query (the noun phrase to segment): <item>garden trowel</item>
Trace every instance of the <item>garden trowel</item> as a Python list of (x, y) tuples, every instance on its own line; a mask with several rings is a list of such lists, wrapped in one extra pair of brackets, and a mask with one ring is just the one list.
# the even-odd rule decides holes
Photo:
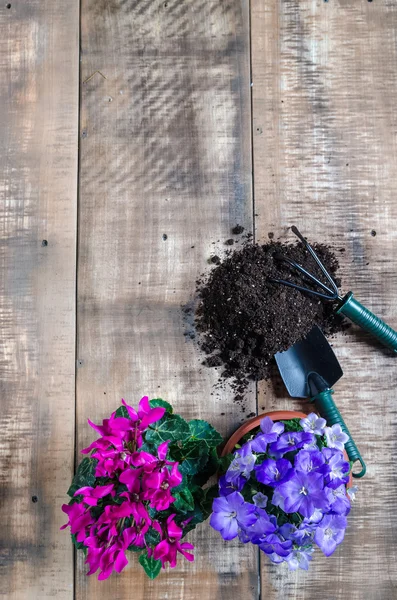
[(332, 387), (342, 376), (343, 372), (337, 359), (326, 338), (318, 327), (314, 326), (305, 339), (296, 343), (286, 351), (277, 353), (275, 357), (280, 373), (290, 396), (298, 398), (310, 398), (315, 404), (317, 410), (322, 417), (326, 419), (328, 427), (338, 423), (349, 438), (345, 445), (345, 449), (350, 461), (354, 462), (359, 461), (362, 468), (359, 473), (353, 473), (353, 477), (364, 477), (366, 470), (366, 466), (335, 404), (332, 396), (333, 392)]

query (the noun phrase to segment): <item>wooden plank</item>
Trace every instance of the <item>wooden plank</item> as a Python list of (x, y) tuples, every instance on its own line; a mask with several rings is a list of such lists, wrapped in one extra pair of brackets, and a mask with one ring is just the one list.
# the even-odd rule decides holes
[(78, 69), (78, 1), (44, 0), (25, 3), (12, 1), (9, 8), (4, 2), (0, 9), (0, 102), (1, 156), (0, 197), (2, 285), (0, 291), (0, 317), (2, 326), (0, 368), (1, 385), (0, 446), (1, 455), (0, 486), (2, 525), (1, 576), (1, 594), (8, 600), (47, 598), (71, 599), (73, 595), (73, 556), (69, 536), (58, 530), (65, 520), (60, 508), (73, 471), (75, 358), (75, 274), (77, 183)]
[[(270, 230), (291, 241), (285, 229), (294, 223), (313, 240), (323, 240), (346, 250), (341, 259), (345, 292), (350, 289), (371, 308), (397, 327), (397, 278), (396, 274), (397, 244), (395, 229), (397, 214), (397, 173), (395, 168), (397, 156), (397, 135), (395, 101), (397, 90), (397, 4), (388, 0), (366, 1), (346, 0), (335, 2), (252, 0), (252, 38), (254, 159), (257, 236), (264, 240)], [(335, 337), (334, 347), (346, 374), (336, 387), (335, 397), (367, 462), (368, 474), (360, 483), (360, 493), (349, 519), (350, 524), (345, 541), (332, 558), (327, 559), (318, 551), (310, 568), (311, 574), (293, 573), (262, 560), (262, 597), (268, 599), (395, 599), (397, 549), (393, 524), (397, 493), (397, 469), (394, 450), (397, 415), (394, 397), (396, 385), (396, 360), (355, 328), (348, 335)], [(299, 407), (299, 402), (288, 399), (282, 388), (275, 392), (270, 385), (262, 385), (259, 407)]]
[[(94, 438), (86, 418), (99, 421), (117, 407), (122, 396), (134, 403), (145, 393), (170, 400), (186, 418), (207, 418), (224, 433), (232, 431), (243, 416), (231, 405), (232, 393), (227, 389), (216, 394), (212, 387), (219, 377), (217, 371), (201, 367), (202, 356), (193, 341), (185, 337), (181, 306), (193, 302), (196, 277), (209, 267), (207, 261), (213, 252), (222, 253), (231, 228), (238, 222), (252, 229), (248, 4), (245, 0), (164, 1), (82, 0), (82, 58), (80, 211), (78, 281), (78, 357), (81, 362), (77, 379), (78, 450)], [(122, 574), (99, 584), (94, 576), (87, 578), (81, 556), (78, 563), (76, 598), (88, 598), (158, 598), (177, 599), (250, 598), (257, 597), (258, 576), (255, 551), (232, 543), (226, 544), (207, 526), (189, 536), (197, 549), (194, 565), (181, 561), (177, 568), (164, 573), (152, 584), (133, 560)], [(247, 394), (246, 412), (255, 411), (255, 396), (253, 388)]]

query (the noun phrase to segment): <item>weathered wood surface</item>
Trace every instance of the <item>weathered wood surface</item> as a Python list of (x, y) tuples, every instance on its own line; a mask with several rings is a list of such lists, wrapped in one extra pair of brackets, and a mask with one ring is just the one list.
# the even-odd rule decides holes
[[(286, 228), (295, 222), (312, 240), (322, 239), (346, 250), (340, 253), (345, 291), (352, 288), (358, 297), (397, 328), (396, 223), (397, 213), (396, 189), (397, 5), (393, 0), (251, 0), (251, 16), (248, 0), (81, 0), (81, 89), (77, 352), (75, 357), (75, 289), (76, 274), (78, 2), (16, 1), (0, 8), (1, 175), (0, 179), (2, 280), (0, 306), (2, 330), (1, 379), (1, 421), (2, 595), (6, 598), (124, 599), (211, 600), (224, 598), (392, 600), (397, 597), (395, 507), (397, 500), (395, 454), (395, 359), (355, 329), (332, 341), (346, 375), (335, 387), (335, 397), (368, 464), (368, 474), (362, 481), (345, 542), (328, 560), (317, 551), (309, 573), (291, 573), (262, 559), (259, 584), (257, 553), (237, 543), (225, 543), (205, 526), (188, 536), (196, 546), (196, 563), (181, 564), (150, 583), (133, 560), (123, 574), (103, 583), (85, 577), (86, 567), (79, 556), (74, 580), (71, 548), (67, 534), (58, 530), (64, 519), (60, 511), (77, 453), (95, 436), (86, 423), (87, 417), (99, 421), (115, 407), (122, 396), (136, 403), (144, 393), (166, 397), (187, 418), (198, 416), (209, 419), (226, 435), (245, 417), (231, 401), (232, 390), (213, 390), (218, 372), (204, 368), (195, 342), (183, 335), (192, 326), (184, 320), (179, 306), (193, 303), (196, 276), (208, 268), (208, 257), (222, 252), (231, 227), (239, 221), (264, 241), (270, 231), (292, 240)], [(302, 406), (287, 397), (282, 387), (264, 384), (259, 388), (258, 409)], [(77, 437), (74, 445), (75, 358), (77, 362)], [(253, 115), (250, 109), (249, 37), (252, 49)], [(247, 392), (246, 413), (256, 409), (255, 389)], [(251, 121), (253, 130), (254, 206), (251, 188)]]
[[(252, 19), (253, 115), (256, 231), (258, 239), (266, 239), (270, 230), (291, 241), (293, 236), (285, 228), (295, 223), (310, 239), (332, 242), (336, 248), (346, 248), (340, 254), (345, 292), (350, 289), (373, 310), (397, 328), (397, 243), (395, 230), (397, 219), (397, 119), (395, 107), (397, 92), (397, 4), (391, 0), (358, 1), (252, 0)], [(395, 511), (397, 500), (396, 432), (397, 420), (395, 393), (397, 380), (396, 360), (354, 327), (348, 334), (335, 337), (334, 348), (346, 375), (335, 387), (335, 398), (367, 462), (368, 474), (359, 484), (360, 492), (349, 519), (349, 528), (344, 543), (329, 560), (317, 552), (309, 572), (289, 573), (262, 560), (261, 583), (263, 599), (342, 599), (391, 600), (397, 597), (397, 573), (395, 567), (397, 557)], [(258, 406), (298, 407), (300, 402), (285, 398), (285, 393), (262, 385)]]
[[(78, 263), (78, 360), (82, 362), (77, 374), (77, 450), (87, 445), (94, 435), (87, 424), (87, 417), (99, 421), (117, 407), (122, 396), (135, 404), (144, 393), (169, 400), (185, 418), (207, 418), (225, 434), (233, 430), (242, 417), (234, 408), (230, 389), (216, 395), (212, 387), (219, 377), (216, 371), (201, 367), (202, 358), (193, 341), (187, 336), (181, 306), (193, 302), (196, 277), (209, 267), (207, 260), (216, 252), (221, 253), (232, 226), (239, 222), (252, 230), (251, 161), (248, 2), (233, 0), (104, 1), (82, 0), (82, 39), (81, 151)], [(178, 567), (162, 574), (155, 582), (149, 582), (133, 557), (122, 576), (98, 583), (95, 577), (88, 577), (80, 556), (77, 567), (76, 598), (152, 598), (213, 600), (232, 597), (258, 598), (257, 556), (254, 550), (234, 543), (226, 544), (206, 527), (188, 536), (196, 546), (196, 561), (192, 564), (180, 559)], [(253, 390), (247, 394), (247, 412), (255, 411), (255, 395)]]
[(65, 499), (65, 487), (72, 474), (74, 457), (75, 319), (78, 89), (78, 1), (33, 0), (28, 2), (2, 3), (0, 10), (0, 152), (1, 162), (0, 185), (0, 223), (1, 280), (0, 293), (1, 351), (0, 360), (1, 402), (0, 421), (1, 595), (8, 600), (55, 598), (67, 600), (73, 598), (73, 554), (68, 537), (61, 534), (59, 528), (65, 520), (59, 508)]

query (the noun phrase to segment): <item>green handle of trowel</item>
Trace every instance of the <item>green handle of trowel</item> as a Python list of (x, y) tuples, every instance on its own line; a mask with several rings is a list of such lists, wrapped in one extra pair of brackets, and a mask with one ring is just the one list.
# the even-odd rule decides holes
[(349, 436), (349, 440), (345, 443), (345, 449), (350, 461), (354, 462), (359, 461), (361, 465), (362, 469), (359, 473), (353, 473), (353, 477), (360, 478), (364, 476), (366, 472), (366, 466), (356, 445), (353, 440), (351, 435), (332, 397), (333, 391), (332, 389), (326, 389), (312, 398), (320, 415), (327, 421), (327, 425), (330, 427), (335, 424), (339, 424), (344, 432)]
[(382, 343), (382, 344), (397, 353), (397, 332), (395, 331), (383, 321), (375, 315), (354, 298), (352, 292), (350, 292), (343, 298), (342, 303), (336, 312), (348, 318), (363, 329), (371, 334)]

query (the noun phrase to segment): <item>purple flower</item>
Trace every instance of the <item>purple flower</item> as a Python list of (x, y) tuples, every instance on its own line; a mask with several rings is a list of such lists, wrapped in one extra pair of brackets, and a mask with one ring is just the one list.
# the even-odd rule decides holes
[(271, 444), (270, 449), (272, 452), (281, 453), (286, 453), (301, 448), (305, 444), (312, 444), (315, 440), (314, 435), (308, 432), (287, 432), (282, 434), (277, 441)]
[(315, 534), (314, 540), (316, 543), (326, 556), (330, 556), (335, 550), (337, 545), (343, 541), (344, 537), (345, 529), (347, 525), (347, 521), (345, 517), (340, 515), (325, 515), (319, 524)]
[(358, 486), (356, 485), (353, 486), (347, 489), (347, 494), (352, 502), (355, 500), (355, 496), (358, 491)]
[(276, 461), (268, 458), (255, 468), (255, 471), (257, 479), (261, 483), (275, 487), (288, 480), (293, 476), (293, 471), (291, 463), (285, 459), (280, 459)]
[(265, 541), (259, 546), (262, 551), (267, 554), (272, 554), (274, 553), (281, 557), (287, 557), (290, 553), (292, 546), (292, 540), (282, 540), (277, 534), (273, 533), (267, 536)]
[(210, 524), (215, 530), (219, 531), (225, 540), (231, 540), (237, 536), (239, 526), (242, 528), (251, 526), (258, 519), (255, 513), (256, 507), (252, 504), (244, 501), (243, 496), (238, 492), (234, 492), (226, 497), (215, 498), (213, 502), (213, 512), (210, 519)]
[(284, 510), (289, 513), (292, 512), (299, 512), (305, 517), (310, 517), (316, 508), (327, 510), (329, 506), (324, 490), (323, 476), (319, 473), (306, 473), (296, 472), (292, 479), (278, 486), (278, 490), (284, 499)]
[(312, 560), (312, 556), (311, 556), (314, 551), (314, 547), (310, 547), (305, 549), (294, 549), (286, 559), (288, 563), (290, 570), (296, 570), (299, 568), (304, 570), (308, 570), (309, 566), (309, 562)]
[(273, 553), (267, 555), (271, 562), (277, 564), (279, 564), (285, 561), (286, 559), (283, 557), (282, 557), (275, 553)]
[(295, 535), (295, 539), (301, 546), (305, 545), (309, 543), (313, 540), (316, 529), (316, 524), (308, 523), (304, 521), (299, 526)]
[(251, 443), (252, 445), (252, 449), (257, 452), (264, 453), (267, 451), (267, 445), (278, 440), (279, 435), (283, 433), (284, 429), (284, 424), (279, 422), (274, 423), (270, 417), (266, 417), (261, 421), (260, 426), (262, 433), (259, 433)]
[(308, 523), (302, 522), (298, 528), (294, 525), (290, 523), (286, 523), (279, 528), (279, 532), (285, 539), (289, 539), (301, 546), (311, 543), (313, 539), (316, 526)]
[(345, 450), (344, 449), (344, 444), (349, 440), (349, 436), (344, 432), (339, 424), (336, 424), (331, 427), (325, 427), (325, 433), (327, 444), (329, 448), (335, 448), (341, 451)]
[(327, 448), (323, 448), (322, 452), (325, 462), (325, 464), (321, 471), (325, 476), (325, 483), (331, 487), (337, 488), (340, 484), (348, 482), (348, 477), (350, 466), (348, 462), (344, 460), (344, 456), (339, 450)]
[(330, 488), (331, 487), (326, 488), (328, 500), (329, 500), (331, 510), (337, 514), (346, 515), (350, 512), (350, 508), (351, 508), (349, 499), (346, 493), (346, 488), (343, 484), (338, 487), (334, 489)]
[(268, 497), (260, 492), (257, 492), (252, 498), (256, 507), (260, 508), (266, 508), (268, 500)]
[(232, 493), (236, 491), (240, 491), (244, 486), (245, 480), (241, 477), (234, 483), (227, 481), (224, 474), (219, 480), (219, 492), (220, 496), (227, 496)]
[(274, 491), (271, 501), (271, 503), (275, 506), (277, 506), (283, 510), (284, 510), (284, 498), (280, 493), (278, 490), (278, 488), (275, 488)]
[(311, 451), (307, 450), (301, 450), (296, 456), (294, 465), (297, 471), (299, 471), (307, 473), (319, 470), (325, 463), (325, 459), (321, 452), (315, 450)]
[(326, 420), (320, 417), (314, 413), (310, 413), (306, 418), (300, 420), (300, 424), (305, 432), (309, 432), (313, 434), (322, 436), (324, 433), (324, 429), (326, 425)]
[(316, 523), (320, 522), (324, 515), (324, 514), (321, 509), (316, 508), (313, 513), (310, 517), (304, 519), (303, 523)]
[(298, 531), (296, 526), (291, 523), (285, 523), (285, 524), (280, 527), (279, 527), (278, 531), (281, 536), (285, 539), (295, 540), (295, 538), (297, 531)]
[(263, 543), (267, 540), (266, 536), (275, 532), (277, 528), (277, 522), (275, 517), (269, 517), (265, 510), (261, 510), (256, 522), (249, 526), (244, 528), (245, 533), (247, 534), (251, 542), (258, 545)]
[(226, 481), (232, 483), (236, 488), (240, 489), (244, 486), (245, 481), (249, 479), (251, 471), (254, 469), (256, 457), (252, 452), (250, 443), (246, 443), (239, 451), (235, 453), (235, 457), (229, 467), (225, 475)]
[(251, 540), (250, 536), (246, 530), (244, 529), (239, 528), (238, 531), (238, 537), (241, 542), (245, 544), (246, 543), (251, 542)]
[(306, 450), (312, 451), (315, 450), (317, 451), (319, 449), (317, 443), (316, 438), (314, 438), (310, 443), (306, 443), (303, 445), (303, 449)]

